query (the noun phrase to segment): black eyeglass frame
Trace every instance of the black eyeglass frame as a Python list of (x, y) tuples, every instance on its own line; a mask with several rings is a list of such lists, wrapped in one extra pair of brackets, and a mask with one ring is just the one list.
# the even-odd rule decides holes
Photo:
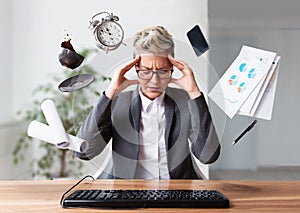
[[(169, 70), (152, 70), (142, 69), (138, 69), (136, 66), (136, 71), (139, 78), (143, 80), (149, 80), (154, 76), (152, 75), (157, 74), (157, 77), (160, 79), (167, 79), (171, 77), (174, 70), (173, 69)], [(152, 73), (151, 77), (147, 78), (141, 78), (139, 74), (139, 72), (144, 72), (142, 71), (152, 72)], [(168, 72), (169, 72), (169, 76), (167, 77), (162, 77), (159, 75), (159, 71)]]

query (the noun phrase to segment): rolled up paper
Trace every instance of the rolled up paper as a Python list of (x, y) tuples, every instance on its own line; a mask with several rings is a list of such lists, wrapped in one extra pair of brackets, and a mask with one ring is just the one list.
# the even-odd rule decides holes
[(28, 136), (47, 142), (57, 146), (59, 148), (63, 149), (67, 149), (82, 153), (86, 152), (89, 147), (89, 146), (88, 142), (84, 140), (69, 134), (67, 134), (68, 137), (70, 142), (59, 144), (55, 142), (59, 139), (57, 139), (56, 130), (52, 127), (42, 123), (34, 120), (29, 124), (27, 132)]
[(69, 146), (70, 141), (66, 133), (63, 125), (57, 110), (53, 101), (49, 99), (46, 100), (41, 103), (41, 108), (43, 112), (45, 117), (48, 124), (52, 129), (52, 131), (55, 136), (55, 138), (53, 138), (56, 145), (59, 144), (62, 146)]

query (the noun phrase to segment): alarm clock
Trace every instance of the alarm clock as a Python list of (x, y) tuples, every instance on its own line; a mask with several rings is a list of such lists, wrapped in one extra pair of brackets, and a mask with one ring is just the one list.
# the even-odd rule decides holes
[[(89, 29), (94, 32), (93, 33), (95, 40), (96, 45), (102, 50), (104, 50), (107, 54), (109, 50), (110, 51), (117, 49), (123, 42), (124, 34), (123, 28), (121, 26), (117, 21), (119, 21), (119, 18), (111, 13), (105, 12), (101, 12), (96, 14), (95, 14), (90, 22), (90, 26)], [(106, 16), (101, 18), (101, 21), (97, 20), (98, 19), (94, 20), (97, 16), (104, 15), (102, 14), (106, 14)]]

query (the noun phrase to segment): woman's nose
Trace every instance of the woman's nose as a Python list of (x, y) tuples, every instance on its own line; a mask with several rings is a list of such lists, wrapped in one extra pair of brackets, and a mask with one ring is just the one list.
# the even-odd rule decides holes
[(151, 82), (158, 82), (159, 80), (158, 73), (156, 72), (154, 72), (151, 79)]

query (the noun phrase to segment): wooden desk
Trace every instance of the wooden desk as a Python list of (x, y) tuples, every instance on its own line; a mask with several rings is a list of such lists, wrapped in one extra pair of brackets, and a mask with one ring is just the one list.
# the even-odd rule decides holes
[[(94, 181), (86, 180), (80, 184), (80, 188), (117, 189), (215, 189), (220, 191), (228, 197), (231, 203), (231, 208), (227, 209), (179, 209), (183, 212), (267, 212), (300, 212), (300, 181), (245, 181), (185, 180), (160, 180), (162, 181), (154, 180), (149, 181), (141, 180), (98, 180)], [(77, 180), (49, 180), (47, 181), (0, 181), (0, 212), (77, 212), (131, 212), (134, 210), (81, 209), (62, 209), (59, 202), (62, 195), (67, 189), (77, 182)], [(137, 209), (136, 212), (178, 212), (178, 209)]]

